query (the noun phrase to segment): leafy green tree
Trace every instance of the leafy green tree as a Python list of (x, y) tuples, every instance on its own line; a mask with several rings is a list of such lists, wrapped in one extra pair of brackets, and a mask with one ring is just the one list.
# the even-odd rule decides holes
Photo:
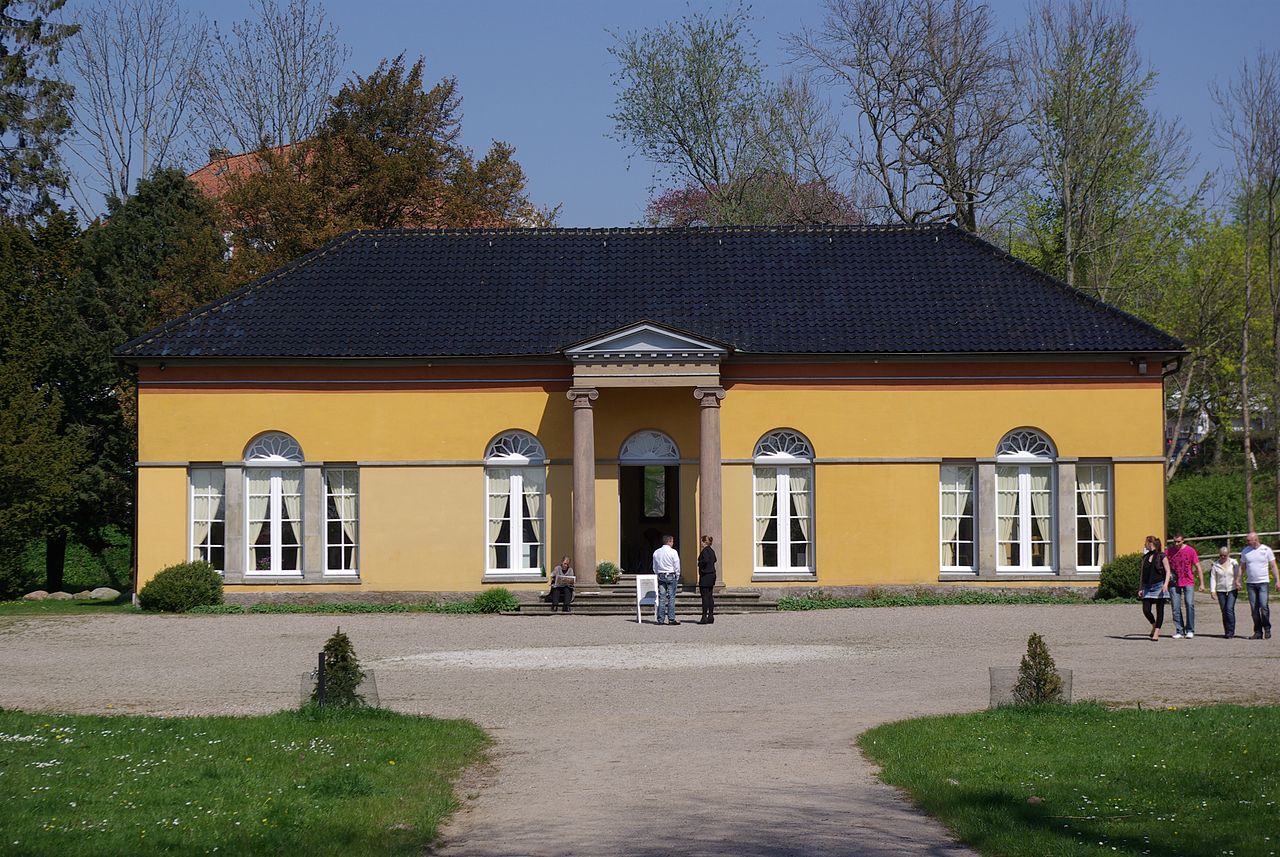
[(824, 104), (806, 83), (790, 79), (777, 87), (764, 81), (764, 65), (758, 60), (747, 7), (739, 5), (720, 16), (695, 13), (644, 32), (615, 34), (610, 52), (618, 63), (614, 78), (617, 94), (613, 119), (615, 139), (655, 165), (655, 192), (645, 216), (653, 225), (722, 225), (853, 222), (860, 220), (848, 197), (838, 189), (841, 179), (833, 155), (837, 131)]
[(265, 272), (352, 228), (505, 226), (548, 219), (532, 207), (525, 192), (526, 179), (510, 145), (496, 141), (479, 162), (459, 143), (461, 99), (455, 78), (446, 78), (427, 89), (421, 58), (407, 67), (402, 56), (381, 63), (369, 76), (352, 78), (333, 99), (317, 134), (302, 143), (257, 153), (257, 166), (233, 178), (223, 208), (236, 250), (237, 279)]
[(1023, 57), (1030, 131), (1038, 152), (1034, 165), (1035, 195), (1026, 220), (1031, 245), (1030, 262), (1101, 299), (1123, 304), (1130, 296), (1118, 293), (1125, 280), (1116, 273), (1168, 228), (1160, 217), (1177, 208), (1177, 190), (1190, 165), (1186, 135), (1175, 123), (1165, 122), (1146, 104), (1156, 82), (1156, 73), (1143, 62), (1137, 46), (1135, 26), (1124, 9), (1089, 0), (1060, 3), (1043, 0), (1033, 7)]
[(56, 193), (66, 188), (66, 176), (58, 157), (58, 148), (71, 123), (67, 103), (74, 93), (71, 86), (52, 75), (62, 43), (77, 29), (48, 19), (61, 8), (66, 0), (0, 0), (0, 82), (4, 88), (0, 97), (0, 211), (5, 216), (20, 220), (52, 210)]
[(1036, 633), (1032, 633), (1028, 640), (1027, 651), (1020, 663), (1019, 676), (1013, 689), (1013, 698), (1018, 704), (1029, 705), (1059, 702), (1063, 701), (1063, 681), (1042, 637)]

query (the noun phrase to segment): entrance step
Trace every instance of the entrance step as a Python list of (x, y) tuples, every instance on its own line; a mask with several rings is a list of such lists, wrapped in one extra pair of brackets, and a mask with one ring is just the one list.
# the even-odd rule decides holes
[[(625, 586), (620, 584), (612, 586), (601, 586), (597, 589), (583, 590), (576, 593), (572, 605), (572, 612), (588, 615), (635, 615), (635, 585)], [(717, 614), (730, 614), (776, 612), (776, 604), (772, 601), (763, 601), (759, 591), (746, 591), (724, 590), (715, 595), (715, 609)], [(693, 616), (698, 618), (701, 614), (701, 596), (695, 591), (679, 591), (674, 608), (678, 617)], [(522, 603), (518, 615), (551, 615), (549, 600), (540, 600), (532, 603)], [(653, 617), (653, 607), (646, 607), (643, 614), (648, 618)]]

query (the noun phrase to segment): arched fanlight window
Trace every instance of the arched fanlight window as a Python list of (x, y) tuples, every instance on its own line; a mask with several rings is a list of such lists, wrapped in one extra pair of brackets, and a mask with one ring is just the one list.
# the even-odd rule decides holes
[(1056, 450), (1051, 440), (1042, 432), (1029, 428), (1018, 428), (1003, 436), (996, 450), (997, 570), (1042, 573), (1052, 573), (1055, 563), (1055, 536), (1057, 528), (1056, 489)]
[(272, 462), (286, 462), (301, 463), (304, 459), (301, 448), (295, 439), (287, 434), (279, 432), (267, 432), (254, 439), (246, 448), (245, 457), (246, 462), (256, 464)]
[(625, 440), (620, 448), (619, 459), (623, 464), (633, 465), (644, 464), (677, 464), (680, 457), (678, 446), (667, 434), (656, 430), (644, 430), (633, 433)]
[(518, 465), (531, 464), (542, 464), (545, 460), (545, 451), (535, 436), (523, 431), (509, 431), (498, 436), (489, 444), (485, 454), (486, 463)]
[(1056, 457), (1056, 451), (1050, 439), (1042, 433), (1034, 429), (1023, 428), (1009, 432), (1001, 441), (996, 450), (997, 458), (1002, 461), (1053, 461)]
[(803, 435), (791, 429), (777, 429), (764, 435), (756, 445), (753, 457), (755, 574), (762, 577), (812, 576), (814, 572), (813, 551), (813, 447)]
[(790, 429), (779, 429), (768, 433), (759, 440), (755, 448), (753, 458), (757, 461), (779, 461), (812, 462), (814, 456), (811, 444), (804, 436)]
[(512, 429), (499, 435), (487, 446), (485, 454), (486, 511), (486, 574), (541, 576), (545, 561), (545, 451), (537, 438), (527, 432)]
[(303, 452), (295, 439), (285, 433), (269, 432), (256, 437), (248, 446), (245, 453), (245, 496), (247, 500), (246, 531), (246, 575), (292, 576), (301, 574), (301, 550), (303, 527), (302, 500), (302, 472)]

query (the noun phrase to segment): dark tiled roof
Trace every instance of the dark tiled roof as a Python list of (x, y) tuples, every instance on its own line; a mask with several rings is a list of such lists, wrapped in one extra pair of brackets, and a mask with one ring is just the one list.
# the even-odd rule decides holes
[(976, 237), (950, 226), (681, 229), (371, 231), (351, 233), (222, 299), (169, 322), (120, 348), (123, 357), (414, 357), (552, 355), (563, 347), (644, 319), (730, 344), (740, 352), (786, 354), (1053, 352), (1180, 352), (1182, 344), (1141, 320), (1073, 291)]

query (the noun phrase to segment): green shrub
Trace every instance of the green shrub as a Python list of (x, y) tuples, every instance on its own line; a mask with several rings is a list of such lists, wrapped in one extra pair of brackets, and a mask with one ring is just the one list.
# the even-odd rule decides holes
[(596, 568), (596, 579), (599, 584), (607, 585), (616, 583), (619, 578), (620, 570), (617, 565), (610, 561), (602, 561)]
[(1027, 652), (1021, 660), (1019, 668), (1019, 677), (1013, 689), (1013, 698), (1018, 704), (1033, 705), (1062, 702), (1063, 682), (1049, 653), (1042, 637), (1036, 633), (1032, 633), (1028, 639)]
[(207, 615), (228, 615), (243, 614), (247, 612), (243, 605), (235, 604), (219, 604), (215, 605), (198, 605), (185, 611), (190, 614)]
[(1135, 597), (1140, 586), (1142, 554), (1132, 553), (1117, 556), (1102, 566), (1098, 589), (1095, 597), (1100, 600), (1111, 599), (1131, 598)]
[(476, 612), (485, 613), (511, 612), (519, 609), (519, 601), (514, 594), (505, 588), (499, 587), (481, 593), (475, 596), (472, 602)]
[(223, 579), (212, 566), (201, 560), (168, 567), (160, 572), (144, 586), (139, 594), (139, 603), (144, 611), (182, 612), (196, 606), (221, 604), (223, 600)]
[(323, 682), (324, 696), (320, 696), (321, 685), (319, 680), (312, 694), (312, 701), (325, 705), (343, 707), (364, 706), (365, 698), (357, 692), (365, 675), (360, 666), (349, 638), (339, 627), (326, 643), (323, 650), (324, 654)]
[[(1243, 478), (1235, 473), (1188, 476), (1171, 481), (1167, 490), (1167, 533), (1171, 535), (1179, 533), (1192, 537), (1246, 532), (1248, 528), (1246, 513)], [(1264, 528), (1259, 521), (1259, 529)]]

